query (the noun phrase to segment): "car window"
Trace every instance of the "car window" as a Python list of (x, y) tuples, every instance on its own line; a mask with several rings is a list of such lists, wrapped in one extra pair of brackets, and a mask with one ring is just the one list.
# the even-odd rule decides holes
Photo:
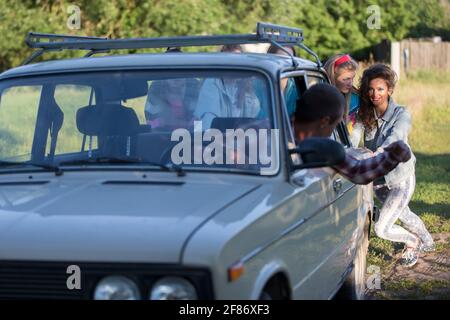
[[(305, 74), (307, 75), (302, 75), (286, 77), (285, 83), (291, 83), (295, 84), (296, 89), (295, 94), (295, 99), (289, 100), (289, 96), (286, 89), (284, 90), (283, 101), (285, 110), (289, 116), (289, 121), (286, 121), (286, 127), (289, 128), (289, 134), (287, 134), (287, 143), (288, 149), (292, 148), (295, 144), (295, 134), (293, 126), (291, 119), (292, 115), (295, 111), (296, 102), (300, 97), (305, 90), (311, 86), (315, 84), (324, 82), (326, 81), (322, 76), (314, 74)], [(333, 132), (330, 138), (346, 146), (348, 145), (348, 140), (345, 136), (346, 134), (345, 130), (343, 130), (340, 124)], [(293, 154), (295, 155), (291, 155), (291, 159), (294, 164), (298, 164), (300, 161), (297, 155)], [(288, 87), (283, 85), (283, 82), (281, 82), (282, 89)]]
[[(209, 70), (195, 71), (171, 71), (160, 72), (128, 71), (95, 72), (18, 78), (0, 82), (1, 101), (0, 110), (0, 132), (3, 138), (0, 145), (2, 158), (19, 158), (33, 151), (35, 160), (56, 164), (72, 159), (91, 157), (130, 157), (149, 162), (171, 162), (176, 154), (176, 163), (202, 169), (220, 168), (259, 172), (262, 167), (269, 166), (267, 159), (271, 152), (271, 130), (275, 128), (272, 113), (272, 95), (267, 78), (258, 72)], [(192, 159), (200, 153), (200, 161)], [(174, 147), (178, 147), (175, 153), (171, 152)]]
[(350, 147), (351, 145), (348, 132), (344, 122), (341, 122), (336, 128), (334, 132), (335, 137), (336, 141), (340, 142), (342, 144), (347, 147)]
[[(341, 124), (336, 127), (336, 128), (333, 132), (330, 138), (344, 145), (344, 146), (348, 146), (348, 140), (347, 133), (344, 129), (343, 125)], [(326, 82), (325, 78), (322, 76), (316, 73), (310, 73), (306, 75), (306, 81), (308, 84), (308, 88), (316, 84)]]
[(342, 144), (343, 144), (340, 136), (337, 129), (335, 129), (330, 137), (332, 139)]
[[(295, 134), (292, 121), (292, 118), (295, 112), (297, 102), (300, 98), (302, 93), (306, 90), (306, 83), (304, 75), (299, 75), (297, 76), (291, 76), (282, 78), (280, 82), (282, 95), (283, 111), (283, 120), (287, 129), (286, 135), (287, 137), (286, 145), (288, 149), (295, 148)], [(299, 164), (300, 162), (299, 156), (296, 154), (292, 154), (290, 158), (293, 164)]]
[(308, 88), (314, 85), (320, 83), (322, 83), (326, 80), (322, 77), (317, 75), (311, 74), (309, 74), (305, 76), (308, 87)]

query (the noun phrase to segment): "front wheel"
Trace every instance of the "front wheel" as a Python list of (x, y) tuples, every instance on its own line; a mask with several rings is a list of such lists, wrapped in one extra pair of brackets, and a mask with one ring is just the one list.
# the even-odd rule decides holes
[(290, 299), (287, 287), (285, 282), (280, 279), (280, 277), (275, 277), (270, 280), (265, 286), (261, 294), (260, 295), (259, 300), (286, 300)]

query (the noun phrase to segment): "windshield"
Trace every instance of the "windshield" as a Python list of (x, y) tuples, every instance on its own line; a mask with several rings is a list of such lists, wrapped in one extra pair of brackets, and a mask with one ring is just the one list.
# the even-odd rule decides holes
[[(37, 76), (0, 81), (0, 161), (4, 163), (30, 163), (57, 166), (89, 164), (113, 165), (172, 164), (186, 168), (241, 170), (259, 172), (261, 168), (271, 167), (273, 158), (278, 156), (272, 149), (274, 131), (269, 83), (264, 76), (256, 72), (228, 71), (175, 71), (153, 72), (134, 71), (118, 72), (114, 71)], [(104, 161), (93, 161), (100, 158)]]

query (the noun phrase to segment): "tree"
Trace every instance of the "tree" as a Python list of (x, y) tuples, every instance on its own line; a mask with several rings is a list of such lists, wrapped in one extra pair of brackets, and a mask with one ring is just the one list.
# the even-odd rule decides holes
[[(366, 49), (384, 39), (400, 40), (405, 37), (441, 35), (445, 39), (450, 40), (450, 21), (448, 0), (378, 0), (374, 1), (354, 0), (149, 0), (79, 0), (75, 3), (81, 8), (81, 29), (77, 30), (68, 29), (67, 24), (70, 14), (66, 10), (73, 2), (69, 0), (26, 0), (22, 1), (0, 0), (0, 30), (2, 37), (0, 44), (0, 68), (4, 69), (17, 65), (33, 51), (22, 42), (28, 32), (33, 31), (79, 35), (104, 36), (114, 38), (239, 33), (249, 33), (255, 31), (256, 22), (261, 21), (302, 28), (304, 32), (305, 44), (314, 50), (324, 60), (331, 55), (338, 52), (355, 52)], [(379, 6), (381, 22), (379, 30), (368, 28), (367, 20), (370, 15), (366, 9), (372, 4)], [(45, 58), (80, 56), (80, 53), (72, 52), (48, 53)]]

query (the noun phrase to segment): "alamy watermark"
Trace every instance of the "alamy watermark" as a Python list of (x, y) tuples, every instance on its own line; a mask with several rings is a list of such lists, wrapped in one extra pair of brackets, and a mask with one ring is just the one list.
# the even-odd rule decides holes
[(367, 267), (367, 273), (371, 275), (367, 277), (366, 282), (366, 288), (370, 290), (381, 290), (381, 270), (379, 266), (373, 265), (371, 265)]
[(371, 15), (367, 18), (367, 28), (370, 30), (376, 29), (380, 29), (381, 27), (381, 10), (379, 6), (377, 5), (370, 5), (367, 9), (367, 13)]
[(67, 8), (67, 12), (70, 16), (68, 17), (66, 25), (71, 30), (79, 30), (81, 27), (81, 10), (79, 6), (75, 5), (69, 5)]
[(66, 273), (69, 274), (66, 281), (66, 285), (69, 290), (81, 290), (81, 270), (79, 266), (77, 265), (69, 265), (66, 270)]
[(260, 174), (265, 175), (272, 174), (277, 165), (279, 129), (257, 129), (251, 128), (245, 129), (226, 129), (225, 134), (220, 130), (212, 128), (202, 131), (202, 121), (194, 121), (194, 127), (195, 129), (193, 133), (188, 130), (183, 128), (175, 129), (171, 135), (171, 141), (178, 142), (171, 150), (171, 163), (178, 165), (185, 164), (190, 165), (194, 164), (217, 165), (260, 165)]

